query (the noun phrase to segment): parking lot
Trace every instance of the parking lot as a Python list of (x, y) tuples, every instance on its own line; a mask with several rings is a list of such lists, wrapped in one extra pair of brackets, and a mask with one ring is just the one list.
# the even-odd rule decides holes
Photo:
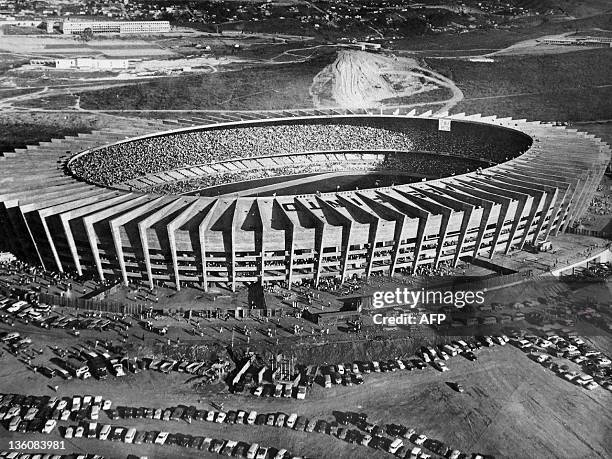
[[(3, 391), (22, 392), (23, 380), (28, 382), (28, 393), (61, 396), (90, 393), (113, 400), (113, 406), (164, 408), (181, 405), (209, 411), (215, 409), (210, 402), (223, 403), (223, 411), (296, 414), (311, 419), (335, 421), (334, 413), (346, 411), (367, 413), (367, 421), (377, 425), (398, 424), (410, 427), (430, 438), (442, 439), (448, 445), (463, 451), (478, 451), (505, 457), (524, 457), (529, 452), (521, 450), (521, 439), (535, 434), (541, 439), (539, 457), (576, 457), (587, 452), (593, 457), (606, 456), (607, 438), (600, 426), (610, 425), (612, 416), (605, 407), (609, 405), (611, 393), (603, 389), (589, 391), (570, 383), (526, 356), (523, 351), (506, 344), (477, 351), (478, 360), (473, 362), (459, 356), (446, 361), (450, 371), (441, 373), (430, 366), (421, 371), (400, 371), (368, 374), (362, 386), (335, 385), (329, 390), (315, 384), (306, 404), (298, 400), (271, 397), (257, 398), (250, 396), (202, 396), (183, 389), (187, 376), (179, 373), (167, 375), (146, 371), (141, 374), (115, 379), (112, 384), (94, 379), (66, 382), (56, 393), (45, 384), (46, 379), (40, 375), (26, 375)], [(260, 425), (231, 424), (202, 421), (167, 421), (137, 418), (111, 420), (101, 413), (99, 422), (135, 428), (144, 431), (161, 431), (257, 443), (312, 457), (328, 457), (331, 451), (335, 457), (390, 457), (387, 452), (356, 444), (348, 444), (333, 435)], [(153, 457), (207, 457), (206, 453), (177, 446), (126, 445), (115, 442), (73, 438), (66, 440), (72, 449), (117, 457), (117, 452), (136, 452)], [(24, 438), (23, 434), (4, 431), (0, 447), (6, 449), (10, 440)], [(571, 433), (563, 422), (569, 415), (576, 420)], [(1, 380), (6, 383), (11, 364), (2, 367)], [(448, 382), (460, 383), (466, 390), (459, 394)], [(62, 439), (58, 430), (43, 439)], [(159, 384), (165, 384), (164, 397), (159, 396)], [(76, 423), (60, 422), (62, 428)]]

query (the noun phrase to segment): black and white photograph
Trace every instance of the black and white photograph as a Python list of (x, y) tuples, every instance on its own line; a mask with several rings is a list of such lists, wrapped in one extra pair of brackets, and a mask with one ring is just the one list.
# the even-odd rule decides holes
[(248, 459), (608, 459), (612, 451), (612, 0), (0, 0), (0, 459), (191, 459), (229, 457)]

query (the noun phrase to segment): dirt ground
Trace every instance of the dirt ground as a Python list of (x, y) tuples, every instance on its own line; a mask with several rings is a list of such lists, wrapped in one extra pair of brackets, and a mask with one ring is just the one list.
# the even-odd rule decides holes
[(377, 54), (362, 51), (342, 50), (335, 61), (326, 67), (314, 77), (310, 91), (315, 107), (370, 108), (397, 104), (383, 104), (383, 101), (401, 99), (442, 88), (452, 89), (453, 95), (447, 100), (440, 100), (411, 104), (415, 106), (433, 105), (442, 102), (446, 104), (444, 109), (449, 110), (464, 97), (451, 81), (440, 75), (420, 67), (414, 58)]
[[(507, 346), (481, 350), (477, 363), (456, 356), (448, 362), (449, 373), (440, 373), (430, 367), (422, 371), (375, 374), (368, 375), (364, 386), (354, 387), (314, 388), (305, 401), (272, 398), (258, 399), (251, 396), (202, 397), (185, 389), (186, 375), (165, 376), (158, 373), (146, 372), (110, 382), (89, 381), (64, 383), (59, 391), (59, 395), (98, 394), (111, 399), (115, 405), (166, 407), (178, 404), (193, 404), (202, 409), (211, 409), (208, 401), (225, 402), (224, 409), (255, 410), (260, 413), (295, 412), (310, 418), (333, 420), (333, 410), (365, 411), (370, 422), (383, 423), (398, 422), (464, 451), (488, 453), (501, 457), (525, 458), (529, 457), (546, 458), (609, 457), (612, 450), (608, 429), (612, 426), (611, 393), (602, 389), (587, 391), (567, 382), (528, 358), (520, 350)], [(222, 425), (196, 421), (191, 424), (148, 420), (119, 420), (111, 424), (154, 430), (163, 430), (259, 443), (314, 457), (355, 458), (383, 458), (388, 454), (361, 446), (349, 445), (328, 435), (290, 431), (266, 426)], [(155, 458), (180, 457), (210, 457), (177, 447), (129, 446), (95, 440), (72, 439), (66, 447), (79, 451), (97, 452), (115, 457), (133, 452)], [(0, 391), (55, 395), (46, 385), (48, 380), (40, 375), (24, 374), (12, 360), (5, 357), (0, 372)], [(26, 438), (22, 435), (1, 431), (0, 448), (6, 448), (9, 440)], [(462, 394), (456, 393), (447, 385), (449, 381), (462, 383), (467, 391)], [(45, 439), (60, 439), (56, 433)], [(109, 422), (103, 414), (100, 422)]]

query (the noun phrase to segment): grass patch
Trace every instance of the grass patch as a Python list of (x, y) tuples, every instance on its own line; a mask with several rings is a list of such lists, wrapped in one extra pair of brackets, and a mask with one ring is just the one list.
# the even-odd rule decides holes
[(381, 101), (384, 105), (407, 105), (421, 103), (425, 103), (443, 101), (450, 98), (452, 95), (451, 91), (447, 88), (440, 88), (423, 92), (409, 96), (389, 98)]
[(63, 94), (44, 98), (35, 98), (17, 102), (13, 105), (25, 108), (31, 108), (53, 110), (61, 110), (73, 108), (76, 102), (76, 96), (69, 94)]
[(396, 41), (394, 45), (398, 50), (459, 50), (482, 49), (499, 49), (507, 47), (517, 42), (540, 37), (546, 35), (577, 31), (592, 28), (612, 29), (612, 14), (608, 13), (579, 19), (556, 22), (548, 21), (545, 17), (531, 18), (532, 22), (528, 25), (506, 29), (498, 29), (476, 30), (467, 33), (457, 34), (444, 33), (434, 34), (429, 33), (419, 36), (404, 38)]
[(594, 49), (571, 53), (554, 55), (512, 56), (497, 57), (493, 63), (474, 62), (452, 59), (439, 59), (426, 61), (432, 68), (453, 80), (463, 91), (466, 99), (455, 107), (453, 111), (470, 113), (477, 112), (489, 114), (547, 120), (587, 120), (603, 118), (609, 118), (612, 113), (612, 88), (608, 87), (612, 82), (612, 49)]
[(452, 113), (464, 112), (469, 114), (478, 113), (485, 115), (496, 115), (502, 117), (525, 118), (531, 120), (554, 121), (584, 121), (609, 118), (612, 112), (612, 88), (601, 88), (597, 89), (568, 89), (558, 92), (551, 92), (532, 95), (526, 95), (506, 97), (491, 99), (464, 100), (453, 108)]
[(312, 106), (309, 90), (313, 78), (323, 67), (332, 62), (336, 53), (327, 51), (319, 56), (303, 63), (270, 65), (204, 75), (179, 77), (154, 81), (133, 86), (86, 92), (81, 95), (81, 107), (85, 109), (110, 109), (137, 110), (150, 109), (154, 110), (193, 109), (265, 109), (304, 108)]

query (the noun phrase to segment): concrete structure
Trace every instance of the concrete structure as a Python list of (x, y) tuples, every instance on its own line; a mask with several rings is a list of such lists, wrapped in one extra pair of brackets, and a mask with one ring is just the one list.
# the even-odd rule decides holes
[(59, 24), (60, 30), (63, 34), (79, 34), (83, 32), (87, 29), (91, 29), (94, 34), (99, 33), (139, 34), (148, 34), (165, 33), (170, 32), (170, 26), (169, 21), (94, 21), (66, 20)]
[[(112, 129), (46, 143), (0, 156), (0, 247), (50, 270), (75, 272), (128, 283), (164, 284), (180, 289), (182, 284), (219, 285), (235, 288), (238, 284), (313, 281), (356, 276), (389, 275), (400, 270), (414, 271), (418, 267), (445, 263), (456, 264), (462, 256), (493, 257), (495, 253), (553, 237), (573, 224), (585, 211), (610, 159), (610, 147), (594, 136), (565, 127), (535, 122), (460, 114), (441, 117), (451, 119), (450, 132), (443, 133), (450, 141), (461, 131), (477, 129), (494, 136), (502, 132), (522, 141), (529, 140), (530, 148), (513, 159), (475, 172), (406, 185), (323, 194), (258, 198), (226, 197), (215, 198), (153, 194), (86, 183), (66, 173), (61, 165), (78, 151), (81, 156), (104, 145), (131, 141), (126, 137), (154, 137), (169, 126), (153, 120), (131, 120)], [(373, 115), (362, 111), (330, 109), (307, 111), (235, 112), (174, 122), (165, 135), (178, 135), (192, 130), (237, 128), (246, 124), (305, 123), (317, 119), (336, 124), (355, 118), (378, 124), (387, 120), (409, 124), (419, 123), (437, 134), (440, 120), (429, 112)], [(206, 173), (206, 166), (193, 166), (143, 179), (143, 186)], [(330, 158), (358, 161), (342, 151), (325, 153)], [(236, 167), (249, 167), (265, 159), (234, 160)]]
[(550, 38), (541, 39), (541, 42), (548, 45), (571, 46), (604, 47), (612, 47), (612, 37), (602, 37), (580, 36), (576, 36), (574, 37)]
[(97, 70), (103, 71), (106, 70), (125, 70), (129, 68), (129, 60), (125, 59), (107, 59), (85, 58), (74, 58), (72, 59), (65, 58), (61, 59), (55, 59), (54, 64), (56, 68), (61, 69)]

